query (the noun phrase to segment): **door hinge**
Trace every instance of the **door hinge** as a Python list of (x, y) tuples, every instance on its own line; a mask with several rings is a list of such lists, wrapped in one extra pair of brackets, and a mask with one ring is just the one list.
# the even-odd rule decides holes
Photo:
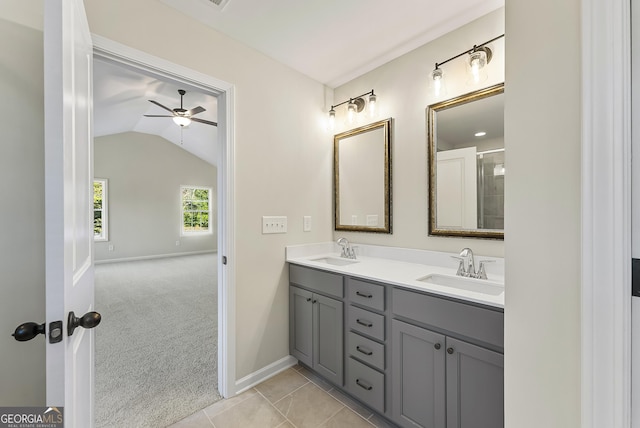
[(222, 264), (225, 265), (227, 264), (227, 258), (226, 256), (222, 256)]

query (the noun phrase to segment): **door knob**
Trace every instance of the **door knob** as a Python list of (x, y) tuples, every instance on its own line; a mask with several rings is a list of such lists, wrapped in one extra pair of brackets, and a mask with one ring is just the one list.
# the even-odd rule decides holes
[(28, 341), (40, 334), (45, 334), (45, 323), (41, 324), (38, 324), (34, 322), (28, 322), (22, 324), (17, 327), (12, 335), (17, 341)]
[(71, 311), (68, 317), (67, 330), (68, 336), (72, 335), (77, 327), (81, 327), (89, 329), (94, 327), (98, 325), (101, 321), (101, 315), (96, 312), (89, 312), (79, 318), (75, 316), (75, 312)]

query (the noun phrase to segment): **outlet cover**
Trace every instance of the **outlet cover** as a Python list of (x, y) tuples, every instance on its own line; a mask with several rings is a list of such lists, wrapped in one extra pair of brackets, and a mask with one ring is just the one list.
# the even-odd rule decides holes
[(311, 230), (311, 216), (303, 216), (303, 231), (306, 232), (310, 232)]
[(262, 233), (266, 234), (287, 233), (287, 216), (262, 216)]

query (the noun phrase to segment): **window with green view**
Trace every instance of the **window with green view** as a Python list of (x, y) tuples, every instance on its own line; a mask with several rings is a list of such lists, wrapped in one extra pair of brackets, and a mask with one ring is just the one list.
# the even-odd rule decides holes
[(212, 232), (210, 223), (211, 205), (211, 188), (203, 187), (199, 187), (181, 186), (182, 215), (182, 225), (181, 230), (183, 235), (208, 233)]
[(107, 226), (107, 179), (96, 179), (93, 183), (94, 193), (93, 198), (94, 224), (94, 240), (99, 241), (108, 241)]

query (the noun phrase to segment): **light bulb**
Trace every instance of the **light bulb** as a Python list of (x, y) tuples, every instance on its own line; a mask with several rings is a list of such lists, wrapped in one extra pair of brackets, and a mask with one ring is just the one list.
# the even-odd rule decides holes
[(332, 106), (331, 110), (329, 112), (329, 120), (328, 122), (329, 130), (333, 131), (335, 128), (335, 111)]
[(353, 123), (355, 120), (356, 113), (357, 111), (357, 107), (353, 100), (350, 100), (347, 110), (347, 118), (349, 123)]
[(433, 94), (435, 97), (439, 97), (445, 93), (444, 78), (443, 70), (437, 67), (432, 71), (431, 76), (431, 80), (430, 82)]
[(372, 94), (369, 97), (368, 105), (369, 113), (371, 117), (375, 117), (377, 113), (377, 108), (376, 110), (377, 104), (377, 99), (376, 95), (375, 95), (372, 90)]
[(487, 78), (485, 66), (487, 63), (487, 53), (483, 50), (479, 49), (474, 51), (470, 53), (469, 61), (470, 83), (477, 84), (483, 81)]
[(183, 116), (174, 116), (173, 119), (174, 123), (182, 127), (186, 127), (187, 126), (191, 123), (191, 119), (189, 117)]

